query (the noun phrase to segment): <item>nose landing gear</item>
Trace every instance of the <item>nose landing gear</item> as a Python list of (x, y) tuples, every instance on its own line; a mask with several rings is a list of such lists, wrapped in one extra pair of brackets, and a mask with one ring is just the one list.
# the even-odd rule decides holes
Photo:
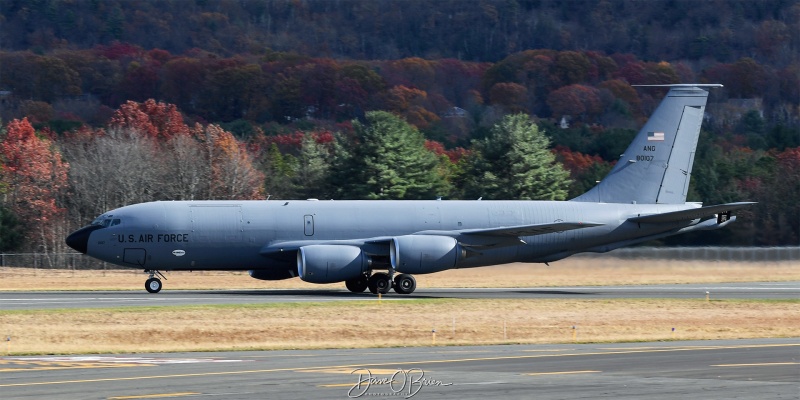
[(160, 292), (163, 286), (161, 280), (155, 276), (157, 275), (161, 277), (165, 280), (168, 280), (163, 274), (156, 270), (144, 270), (145, 273), (149, 273), (149, 279), (146, 280), (145, 285), (145, 289), (150, 293), (156, 293)]

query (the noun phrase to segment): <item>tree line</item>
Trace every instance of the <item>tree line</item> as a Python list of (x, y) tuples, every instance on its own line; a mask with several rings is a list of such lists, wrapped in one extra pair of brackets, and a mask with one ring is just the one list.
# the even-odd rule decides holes
[[(665, 91), (635, 89), (630, 85), (692, 82), (725, 84), (723, 89), (711, 91), (688, 199), (709, 204), (741, 200), (760, 201), (736, 228), (687, 239), (696, 244), (714, 243), (754, 245), (797, 244), (799, 240), (797, 149), (800, 145), (800, 4), (785, 1), (733, 2), (630, 1), (571, 2), (539, 1), (285, 1), (258, 2), (174, 1), (11, 1), (0, 2), (0, 118), (1, 122), (0, 249), (52, 249), (61, 246), (58, 232), (29, 232), (29, 221), (66, 232), (114, 206), (155, 199), (253, 198), (570, 198), (587, 190), (607, 173)], [(27, 209), (40, 197), (42, 214)], [(552, 168), (527, 168), (540, 162)]]
[[(360, 117), (367, 110), (381, 109), (397, 113), (432, 137), (457, 142), (470, 136), (481, 126), (490, 126), (497, 113), (524, 112), (543, 118), (559, 119), (565, 116), (573, 121), (613, 127), (625, 126), (629, 120), (646, 116), (658, 100), (659, 92), (640, 94), (629, 85), (698, 82), (722, 83), (725, 87), (714, 100), (721, 103), (731, 99), (759, 99), (766, 129), (798, 126), (800, 119), (796, 106), (800, 101), (800, 60), (778, 68), (747, 57), (728, 63), (694, 64), (683, 61), (645, 62), (630, 54), (543, 49), (519, 51), (495, 63), (466, 62), (454, 59), (339, 60), (268, 51), (260, 54), (243, 53), (228, 58), (196, 49), (178, 56), (161, 49), (146, 50), (136, 45), (119, 42), (84, 50), (57, 50), (40, 55), (30, 51), (0, 52), (0, 116), (5, 120), (29, 116), (34, 124), (45, 125), (59, 132), (85, 124), (104, 126), (116, 108), (129, 100), (141, 102), (151, 98), (177, 105), (190, 120), (223, 123), (237, 135), (247, 135), (255, 125), (271, 133), (299, 120), (344, 121)], [(463, 119), (446, 119), (455, 106), (463, 110)]]
[[(454, 196), (482, 196), (486, 198), (539, 198), (564, 199), (569, 182), (568, 175), (548, 149), (549, 141), (528, 116), (521, 114), (506, 116), (458, 165), (427, 142), (420, 131), (399, 117), (384, 111), (368, 111), (363, 120), (354, 120), (348, 129), (336, 133), (316, 132), (301, 133), (298, 147), (279, 150), (280, 140), (260, 135), (248, 142), (239, 141), (229, 132), (214, 124), (188, 126), (174, 105), (149, 101), (142, 103), (128, 102), (117, 110), (106, 128), (85, 127), (58, 136), (48, 129), (37, 132), (26, 118), (9, 122), (1, 132), (0, 153), (3, 163), (0, 172), (0, 191), (3, 195), (0, 223), (0, 250), (22, 249), (40, 251), (63, 250), (63, 238), (66, 233), (108, 210), (128, 204), (158, 200), (241, 199), (288, 198), (294, 196), (346, 199), (429, 199)], [(513, 141), (525, 141), (525, 148), (502, 150)], [(462, 188), (454, 185), (458, 180), (465, 182)], [(506, 163), (514, 163), (513, 169), (508, 169)]]
[(596, 49), (609, 53), (634, 53), (647, 60), (716, 60), (729, 63), (744, 57), (753, 57), (765, 64), (782, 66), (797, 60), (796, 50), (800, 40), (800, 7), (797, 2), (784, 0), (726, 1), (651, 0), (644, 3), (634, 0), (607, 0), (592, 2), (545, 0), (440, 0), (436, 1), (310, 0), (238, 1), (160, 0), (133, 1), (7, 0), (0, 3), (0, 35), (4, 49), (47, 51), (72, 47), (87, 48), (119, 41), (181, 53), (197, 48), (226, 56), (257, 51), (267, 47), (279, 51), (342, 59), (452, 58), (478, 62), (495, 62), (524, 49), (549, 48), (560, 50)]
[[(385, 111), (370, 111), (333, 131), (298, 131), (290, 135), (267, 136), (260, 132), (244, 142), (217, 124), (187, 124), (175, 105), (149, 100), (143, 103), (129, 101), (115, 111), (106, 128), (83, 127), (60, 135), (48, 129), (37, 131), (27, 118), (9, 121), (0, 133), (0, 194), (0, 250), (63, 251), (63, 236), (105, 211), (128, 204), (157, 200), (301, 198), (338, 199), (534, 199), (563, 200), (580, 193), (607, 172), (611, 165), (597, 156), (589, 156), (561, 146), (554, 147), (542, 127), (525, 114), (509, 114), (499, 119), (482, 139), (475, 139), (468, 149), (446, 150), (442, 144), (425, 139), (421, 131), (398, 116)], [(727, 150), (712, 139), (705, 138), (700, 143), (689, 199), (700, 197), (708, 204), (751, 199), (761, 202), (736, 229), (704, 236), (700, 241), (758, 245), (790, 244), (797, 238), (799, 216), (795, 201), (800, 195), (800, 148), (764, 151), (734, 147)]]

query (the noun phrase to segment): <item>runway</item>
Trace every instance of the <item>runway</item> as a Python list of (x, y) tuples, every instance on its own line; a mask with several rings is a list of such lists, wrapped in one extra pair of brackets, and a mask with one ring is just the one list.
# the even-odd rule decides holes
[[(348, 301), (376, 299), (375, 295), (364, 293), (355, 294), (345, 290), (284, 290), (274, 289), (252, 290), (215, 290), (191, 291), (166, 289), (158, 294), (150, 294), (144, 291), (86, 291), (52, 292), (0, 292), (0, 310), (21, 310), (67, 308), (96, 308), (119, 307), (204, 305), (289, 302)], [(748, 283), (647, 285), (627, 286), (540, 287), (528, 288), (421, 288), (410, 295), (399, 295), (392, 293), (382, 296), (384, 300), (397, 301), (408, 299), (443, 298), (464, 299), (580, 299), (653, 298), (705, 299), (707, 291), (710, 299), (764, 299), (775, 300), (800, 298), (800, 282), (752, 282)]]
[(722, 399), (739, 398), (783, 399), (800, 397), (800, 338), (618, 344), (515, 345), (496, 346), (207, 353), (143, 354), (65, 357), (0, 357), (0, 391), (3, 399), (34, 398), (85, 399), (200, 398), (244, 399), (334, 399), (386, 397), (423, 399), (448, 398), (465, 400), (493, 398), (516, 399), (627, 398), (667, 399), (684, 398)]

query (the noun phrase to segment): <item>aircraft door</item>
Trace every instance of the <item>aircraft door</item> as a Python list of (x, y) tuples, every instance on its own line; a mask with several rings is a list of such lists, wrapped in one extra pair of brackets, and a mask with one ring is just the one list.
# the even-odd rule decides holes
[(304, 230), (305, 236), (313, 236), (314, 234), (314, 224), (313, 215), (305, 215), (304, 218)]
[(145, 265), (146, 259), (146, 250), (141, 248), (125, 248), (123, 255), (123, 261), (126, 263), (136, 265), (141, 267)]

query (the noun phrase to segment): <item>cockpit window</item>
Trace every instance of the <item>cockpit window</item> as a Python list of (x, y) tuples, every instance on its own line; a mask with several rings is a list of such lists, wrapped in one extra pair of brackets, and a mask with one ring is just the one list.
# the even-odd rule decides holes
[(103, 216), (99, 217), (92, 222), (91, 225), (101, 226), (106, 227), (118, 225), (122, 222), (120, 219), (111, 219), (112, 215), (107, 215), (109, 216)]

